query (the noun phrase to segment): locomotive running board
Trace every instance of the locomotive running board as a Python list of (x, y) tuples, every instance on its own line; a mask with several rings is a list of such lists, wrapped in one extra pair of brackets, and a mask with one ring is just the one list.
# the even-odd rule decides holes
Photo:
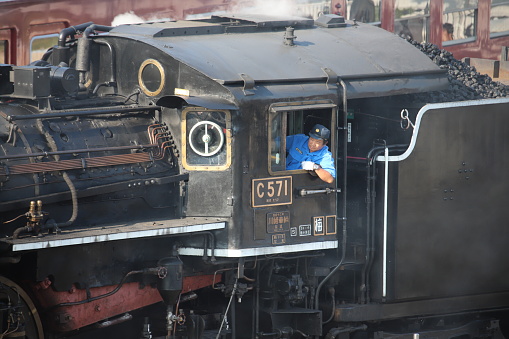
[(168, 220), (156, 220), (148, 222), (142, 222), (134, 223), (77, 229), (63, 229), (61, 234), (49, 235), (35, 238), (33, 237), (18, 239), (10, 239), (5, 241), (11, 243), (13, 252), (42, 249), (67, 246), (123, 240), (156, 237), (215, 230), (226, 228), (226, 218), (197, 218), (191, 218)]
[[(225, 257), (234, 258), (276, 254), (300, 252), (307, 251), (333, 249), (338, 248), (338, 240), (333, 240), (331, 241), (327, 241), (304, 243), (288, 245), (275, 246), (251, 248), (215, 248), (213, 253), (211, 249), (207, 249), (207, 255), (209, 256), (213, 255), (219, 257)], [(179, 250), (179, 254), (193, 256), (204, 256), (204, 248), (180, 247)]]

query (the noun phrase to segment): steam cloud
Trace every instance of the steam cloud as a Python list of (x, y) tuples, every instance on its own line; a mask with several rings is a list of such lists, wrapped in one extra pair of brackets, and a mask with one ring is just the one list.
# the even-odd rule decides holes
[(295, 1), (289, 0), (281, 0), (277, 1), (269, 0), (257, 0), (255, 1), (243, 2), (241, 1), (236, 5), (231, 8), (230, 12), (234, 13), (247, 14), (260, 14), (274, 16), (285, 16), (294, 15), (295, 9), (296, 8)]
[[(212, 15), (236, 14), (243, 15), (259, 15), (278, 16), (285, 17), (290, 16), (311, 17), (316, 18), (321, 13), (327, 12), (329, 3), (327, 0), (310, 0), (304, 1), (300, 0), (280, 0), (276, 1), (272, 0), (244, 0), (232, 1), (232, 5), (228, 9), (227, 13), (223, 10), (211, 13), (206, 13), (189, 15), (186, 19), (196, 19), (208, 17)], [(116, 16), (112, 22), (111, 26), (116, 26), (124, 24), (132, 24), (141, 23), (149, 21), (160, 21), (164, 20), (155, 16), (148, 19), (143, 18), (130, 11)]]

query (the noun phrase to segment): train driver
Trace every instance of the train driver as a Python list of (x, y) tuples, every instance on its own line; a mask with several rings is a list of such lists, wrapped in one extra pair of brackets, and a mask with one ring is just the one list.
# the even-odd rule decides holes
[(286, 137), (286, 150), (287, 154), (286, 163), (286, 169), (289, 170), (303, 169), (314, 172), (320, 179), (328, 183), (332, 183), (336, 174), (332, 154), (329, 150), (327, 144), (330, 137), (330, 130), (321, 124), (316, 124), (309, 133), (309, 136), (302, 134), (291, 135)]

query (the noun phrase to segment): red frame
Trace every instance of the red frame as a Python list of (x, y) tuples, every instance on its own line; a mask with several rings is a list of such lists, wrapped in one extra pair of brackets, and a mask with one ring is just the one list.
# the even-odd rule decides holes
[[(54, 321), (47, 322), (53, 331), (64, 332), (72, 331), (108, 318), (114, 317), (137, 309), (163, 301), (158, 289), (149, 285), (141, 287), (138, 282), (125, 283), (115, 294), (92, 301), (85, 301), (89, 298), (104, 295), (114, 290), (118, 286), (104, 286), (87, 289), (79, 289), (73, 286), (69, 291), (58, 292), (51, 288), (51, 282), (48, 278), (39, 283), (30, 286), (33, 295), (39, 306), (47, 310), (46, 316)], [(184, 277), (183, 282), (182, 294), (197, 290), (221, 282), (221, 276), (209, 275)], [(57, 307), (63, 303), (77, 303), (74, 305)]]
[(18, 65), (27, 65), (30, 61), (30, 42), (33, 37), (42, 35), (59, 33), (61, 29), (68, 27), (72, 24), (78, 24), (90, 21), (102, 25), (110, 25), (113, 19), (120, 14), (131, 12), (147, 20), (157, 18), (161, 19), (166, 18), (177, 20), (185, 19), (186, 15), (229, 9), (231, 0), (169, 0), (165, 1), (155, 0), (145, 0), (141, 1), (129, 0), (80, 0), (72, 2), (61, 0), (17, 0), (13, 1), (0, 2), (0, 40), (7, 41), (8, 48), (5, 57), (6, 63)]
[[(137, 15), (149, 19), (155, 16), (159, 18), (183, 19), (188, 15), (229, 9), (239, 0), (188, 0), (184, 1), (174, 0), (163, 1), (155, 0), (134, 1), (130, 0), (113, 0), (109, 1), (95, 0), (83, 0), (70, 3), (62, 0), (18, 0), (16, 1), (0, 2), (0, 40), (7, 41), (7, 48), (5, 52), (5, 62), (20, 65), (28, 64), (30, 60), (29, 44), (32, 38), (36, 36), (57, 33), (63, 28), (67, 27), (71, 24), (93, 21), (97, 24), (110, 25), (115, 16), (122, 13), (133, 12)], [(475, 41), (464, 43), (453, 43), (447, 46), (442, 46), (441, 38), (442, 30), (442, 16), (443, 0), (431, 0), (430, 5), (430, 24), (429, 41), (453, 53), (454, 57), (458, 59), (469, 57), (499, 60), (502, 46), (509, 46), (509, 35), (494, 38), (490, 38), (489, 30), (491, 9), (491, 0), (478, 0), (477, 36)], [(395, 8), (395, 0), (382, 0), (381, 19), (381, 28), (394, 32)], [(346, 0), (331, 0), (331, 12), (348, 17)]]
[[(503, 46), (509, 46), (509, 35), (494, 38), (490, 38), (490, 28), (491, 0), (478, 0), (478, 10), (476, 40), (471, 42), (461, 43), (453, 43), (447, 46), (443, 46), (441, 39), (442, 36), (443, 0), (430, 0), (430, 23), (429, 42), (451, 52), (457, 60), (465, 57), (480, 58), (496, 60), (500, 60), (501, 50)], [(394, 33), (395, 7), (395, 0), (381, 0), (382, 9), (381, 12), (381, 27), (386, 30)], [(346, 0), (331, 0), (331, 7), (335, 13), (340, 12), (343, 16), (348, 17), (346, 11)], [(338, 11), (336, 8), (337, 3), (341, 6)]]

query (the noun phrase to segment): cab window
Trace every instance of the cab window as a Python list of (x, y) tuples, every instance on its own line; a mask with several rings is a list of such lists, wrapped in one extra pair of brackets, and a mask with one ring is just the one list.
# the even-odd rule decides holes
[(331, 132), (331, 140), (329, 140), (329, 144), (330, 151), (334, 153), (334, 128), (330, 128), (335, 124), (335, 106), (331, 103), (323, 103), (325, 104), (285, 106), (272, 106), (269, 122), (269, 173), (286, 171), (286, 137), (290, 135), (301, 134), (307, 135), (313, 126), (317, 124), (325, 125)]

